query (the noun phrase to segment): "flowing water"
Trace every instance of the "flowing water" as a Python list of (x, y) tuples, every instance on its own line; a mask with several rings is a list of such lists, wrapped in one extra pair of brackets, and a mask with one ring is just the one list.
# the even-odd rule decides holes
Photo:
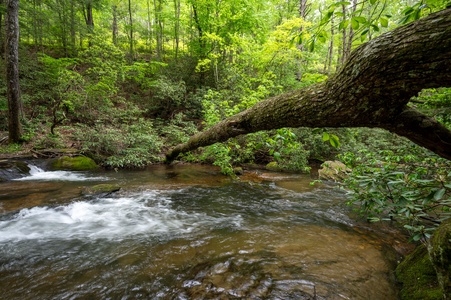
[[(141, 171), (99, 172), (47, 172), (33, 166), (30, 176), (0, 184), (0, 299), (397, 299), (397, 291), (392, 275), (397, 253), (394, 248), (403, 246), (402, 236), (396, 231), (375, 229), (350, 217), (349, 209), (344, 206), (345, 194), (334, 187), (326, 184), (310, 186), (310, 176), (278, 173), (246, 172), (238, 182), (222, 175), (212, 166), (173, 166), (155, 166)], [(122, 188), (119, 192), (104, 196), (82, 196), (81, 189), (101, 183), (119, 184)]]

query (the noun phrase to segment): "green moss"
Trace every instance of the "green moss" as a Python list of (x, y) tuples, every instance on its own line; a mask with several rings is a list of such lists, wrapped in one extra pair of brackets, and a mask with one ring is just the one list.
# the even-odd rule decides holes
[(405, 258), (404, 261), (399, 264), (396, 270), (396, 275), (397, 279), (402, 285), (400, 293), (400, 299), (411, 300), (428, 300), (443, 299), (443, 294), (437, 279), (436, 273), (429, 256), (427, 248), (423, 245), (421, 245), (416, 248), (414, 252)]
[(439, 283), (442, 288), (444, 292), (449, 298), (451, 295), (451, 228), (451, 218), (442, 223), (434, 233), (431, 239), (430, 243), (429, 252), (431, 259), (436, 271)]
[(90, 158), (83, 156), (81, 156), (73, 157), (64, 156), (54, 160), (51, 164), (51, 168), (53, 169), (60, 170), (81, 171), (90, 170), (94, 169), (98, 167), (96, 163)]
[(81, 191), (82, 195), (91, 195), (110, 194), (118, 191), (122, 188), (119, 185), (115, 184), (100, 184), (90, 187), (83, 187)]
[(272, 161), (274, 162), (271, 162), (266, 165), (266, 169), (270, 171), (282, 171), (282, 168), (277, 164), (279, 163)]

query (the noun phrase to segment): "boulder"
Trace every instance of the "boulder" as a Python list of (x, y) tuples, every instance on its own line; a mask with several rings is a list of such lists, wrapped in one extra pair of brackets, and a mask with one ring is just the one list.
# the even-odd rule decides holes
[(321, 169), (318, 170), (319, 178), (321, 179), (333, 181), (338, 182), (342, 181), (348, 177), (348, 175), (351, 171), (351, 169), (349, 168), (343, 163), (339, 161), (326, 161), (321, 165)]
[(280, 167), (277, 162), (273, 161), (271, 162), (270, 162), (265, 166), (266, 170), (272, 171), (279, 172), (283, 171), (283, 168)]
[(15, 160), (0, 160), (0, 182), (5, 181), (13, 180), (14, 179), (23, 177), (29, 175), (30, 168), (28, 166), (26, 162)]
[(63, 156), (52, 160), (51, 159), (49, 168), (53, 170), (57, 170), (80, 171), (84, 171), (96, 169), (99, 166), (92, 159), (84, 156), (68, 157), (70, 156)]
[(85, 196), (102, 196), (104, 197), (109, 195), (120, 190), (122, 188), (118, 185), (114, 184), (100, 184), (89, 187), (83, 187), (81, 191), (81, 194)]

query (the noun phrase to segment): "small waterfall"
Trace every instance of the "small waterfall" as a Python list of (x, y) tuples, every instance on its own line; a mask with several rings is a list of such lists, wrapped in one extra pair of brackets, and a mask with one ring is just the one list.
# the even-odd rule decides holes
[(21, 181), (89, 181), (98, 180), (102, 181), (107, 179), (104, 177), (99, 177), (89, 176), (89, 173), (85, 172), (63, 171), (47, 171), (37, 166), (28, 163), (29, 170), (29, 176), (22, 177), (14, 180)]
[(29, 173), (31, 176), (35, 175), (39, 173), (45, 172), (44, 170), (34, 165), (28, 164), (29, 169), (30, 169)]

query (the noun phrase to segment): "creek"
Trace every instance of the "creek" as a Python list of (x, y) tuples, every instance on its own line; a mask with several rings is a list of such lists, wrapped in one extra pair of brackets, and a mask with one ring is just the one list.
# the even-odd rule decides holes
[[(405, 237), (394, 229), (382, 226), (376, 227), (357, 219), (346, 205), (346, 194), (330, 184), (310, 185), (311, 179), (309, 175), (248, 171), (237, 181), (222, 175), (217, 168), (207, 166), (179, 165), (171, 166), (157, 165), (144, 170), (109, 172), (50, 172), (31, 166), (30, 175), (17, 180), (0, 183), (0, 299), (366, 299), (397, 299), (397, 288), (394, 281), (393, 272), (400, 250), (405, 244)], [(121, 185), (121, 191), (108, 195), (81, 195), (81, 189), (103, 183), (112, 183)]]

